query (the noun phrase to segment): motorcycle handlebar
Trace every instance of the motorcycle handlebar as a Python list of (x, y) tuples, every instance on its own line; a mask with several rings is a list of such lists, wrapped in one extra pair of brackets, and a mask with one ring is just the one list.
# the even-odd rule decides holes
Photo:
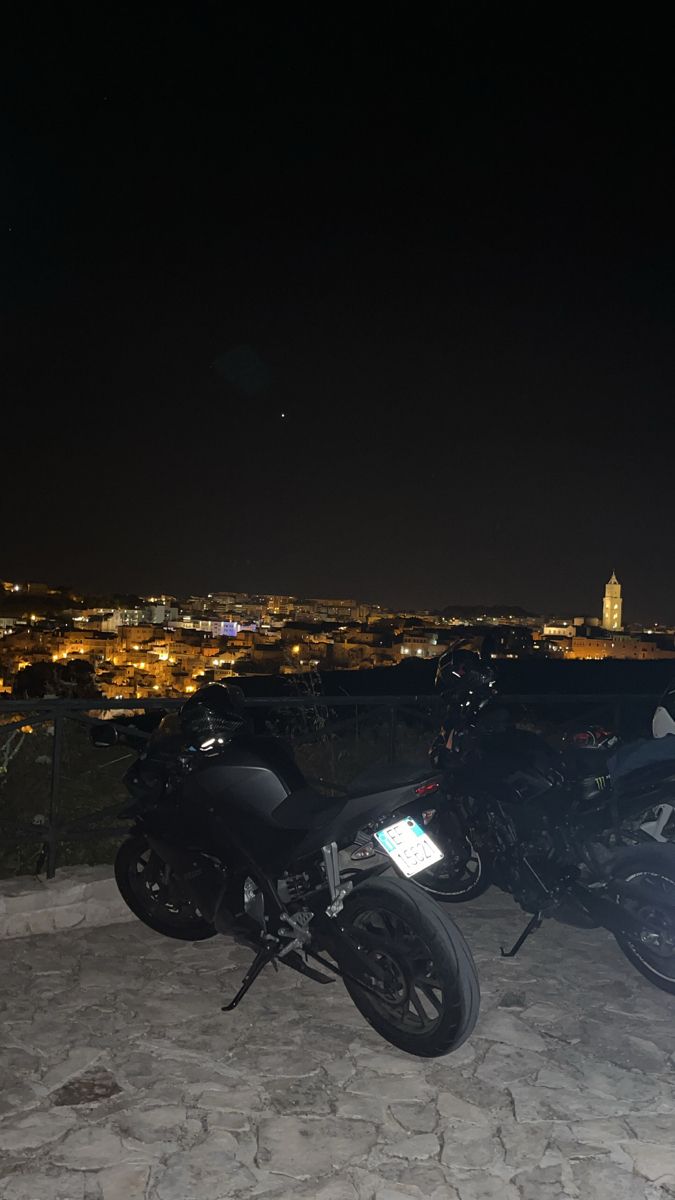
[(100, 721), (93, 725), (90, 731), (90, 738), (93, 745), (97, 748), (110, 747), (119, 744), (126, 744), (135, 749), (141, 749), (149, 739), (151, 733), (134, 727), (126, 726), (114, 721)]

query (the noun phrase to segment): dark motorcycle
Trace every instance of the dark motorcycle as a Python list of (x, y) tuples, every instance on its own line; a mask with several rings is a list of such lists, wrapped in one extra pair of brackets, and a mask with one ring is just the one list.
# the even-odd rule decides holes
[[(340, 975), (355, 1005), (381, 1036), (402, 1050), (421, 1056), (440, 1056), (457, 1048), (472, 1032), (479, 1010), (479, 987), (474, 963), (463, 937), (447, 914), (408, 879), (378, 877), (391, 861), (407, 877), (442, 855), (414, 818), (421, 815), (429, 793), (439, 788), (439, 777), (423, 767), (393, 775), (390, 766), (370, 778), (370, 787), (340, 800), (309, 787), (288, 749), (277, 739), (248, 734), (241, 693), (235, 688), (212, 685), (199, 690), (175, 716), (165, 716), (151, 735), (133, 723), (100, 722), (91, 730), (94, 744), (106, 747), (121, 739), (141, 753), (125, 779), (134, 801), (124, 812), (135, 824), (116, 856), (115, 871), (120, 892), (131, 910), (149, 927), (170, 937), (194, 941), (224, 933), (255, 949), (255, 960), (226, 1011), (236, 1007), (267, 963), (284, 965), (324, 985)], [(386, 856), (370, 868), (343, 868), (338, 853), (351, 845), (364, 822), (374, 826)]]
[[(675, 685), (671, 684), (659, 701), (651, 719), (651, 737), (644, 737), (625, 742), (613, 731), (602, 725), (580, 724), (566, 730), (559, 745), (563, 751), (556, 766), (567, 775), (568, 781), (590, 778), (602, 778), (605, 787), (612, 786), (623, 807), (622, 833), (630, 841), (654, 841), (662, 843), (675, 841), (675, 772), (669, 768), (675, 757)], [(635, 804), (629, 795), (635, 784), (639, 793)]]
[(584, 758), (553, 750), (541, 736), (480, 715), (494, 694), (495, 682), (491, 666), (469, 650), (454, 650), (441, 657), (437, 677), (449, 705), (442, 732), (432, 748), (432, 761), (444, 774), (445, 801), (423, 815), (423, 823), (444, 851), (444, 858), (415, 877), (418, 884), (448, 902), (460, 902), (477, 896), (492, 883), (510, 894), (532, 918), (507, 956), (516, 954), (528, 936), (549, 916), (582, 927), (602, 926), (611, 931), (631, 963), (656, 986), (675, 994), (675, 847), (652, 842), (640, 827), (645, 813), (660, 794), (675, 787), (675, 758), (665, 751), (657, 761), (640, 761), (640, 745), (622, 747), (624, 771), (584, 775)]
[[(664, 761), (673, 753), (672, 748), (675, 742), (675, 681), (672, 681), (660, 698), (652, 718), (651, 727), (652, 739), (648, 739), (639, 746), (640, 758), (651, 761), (655, 766), (659, 760)], [(675, 787), (666, 783), (649, 800), (648, 805), (640, 819), (640, 829), (648, 837), (658, 842), (675, 842)], [(637, 760), (635, 754), (628, 759), (620, 754), (615, 763), (609, 765), (622, 774), (633, 769)]]

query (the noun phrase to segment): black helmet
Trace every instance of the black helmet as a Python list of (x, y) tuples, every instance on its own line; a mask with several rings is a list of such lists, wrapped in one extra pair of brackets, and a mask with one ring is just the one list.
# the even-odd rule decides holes
[(461, 702), (468, 702), (474, 707), (481, 708), (495, 691), (495, 677), (492, 668), (474, 651), (457, 647), (447, 651), (439, 658), (436, 675), (436, 686), (442, 689), (443, 693)]
[(245, 723), (244, 708), (244, 697), (241, 689), (231, 685), (209, 684), (196, 692), (183, 706), (180, 712), (180, 724), (183, 733), (189, 736), (193, 744), (204, 751), (219, 748), (230, 740)]

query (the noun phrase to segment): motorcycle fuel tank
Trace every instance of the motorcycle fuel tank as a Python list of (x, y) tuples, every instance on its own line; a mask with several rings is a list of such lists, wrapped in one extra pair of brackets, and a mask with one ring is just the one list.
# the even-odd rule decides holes
[(267, 819), (292, 791), (304, 784), (304, 780), (292, 760), (285, 761), (277, 751), (278, 762), (274, 762), (274, 749), (232, 745), (223, 753), (211, 759), (207, 757), (186, 783), (183, 794), (199, 803), (205, 804), (216, 812), (234, 808), (257, 816), (263, 820)]

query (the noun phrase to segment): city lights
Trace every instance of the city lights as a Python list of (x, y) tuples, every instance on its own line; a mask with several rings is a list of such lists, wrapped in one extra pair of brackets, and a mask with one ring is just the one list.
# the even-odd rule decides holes
[[(304, 678), (308, 672), (394, 667), (406, 663), (408, 671), (421, 671), (455, 641), (461, 630), (479, 646), (486, 635), (497, 642), (488, 651), (493, 660), (513, 660), (529, 654), (560, 661), (616, 659), (650, 660), (675, 657), (675, 631), (652, 623), (624, 630), (621, 585), (613, 573), (605, 591), (601, 616), (521, 618), (482, 613), (465, 622), (446, 613), (404, 611), (400, 613), (351, 600), (249, 595), (241, 592), (217, 592), (180, 602), (164, 596), (159, 604), (139, 599), (135, 608), (106, 609), (98, 603), (68, 611), (45, 623), (34, 599), (23, 616), (0, 621), (2, 691), (11, 692), (18, 674), (33, 665), (50, 662), (67, 679), (75, 659), (89, 664), (101, 694), (111, 697), (178, 696), (193, 693), (202, 685), (236, 676), (275, 674)], [(4, 592), (13, 592), (16, 585), (4, 583)]]

